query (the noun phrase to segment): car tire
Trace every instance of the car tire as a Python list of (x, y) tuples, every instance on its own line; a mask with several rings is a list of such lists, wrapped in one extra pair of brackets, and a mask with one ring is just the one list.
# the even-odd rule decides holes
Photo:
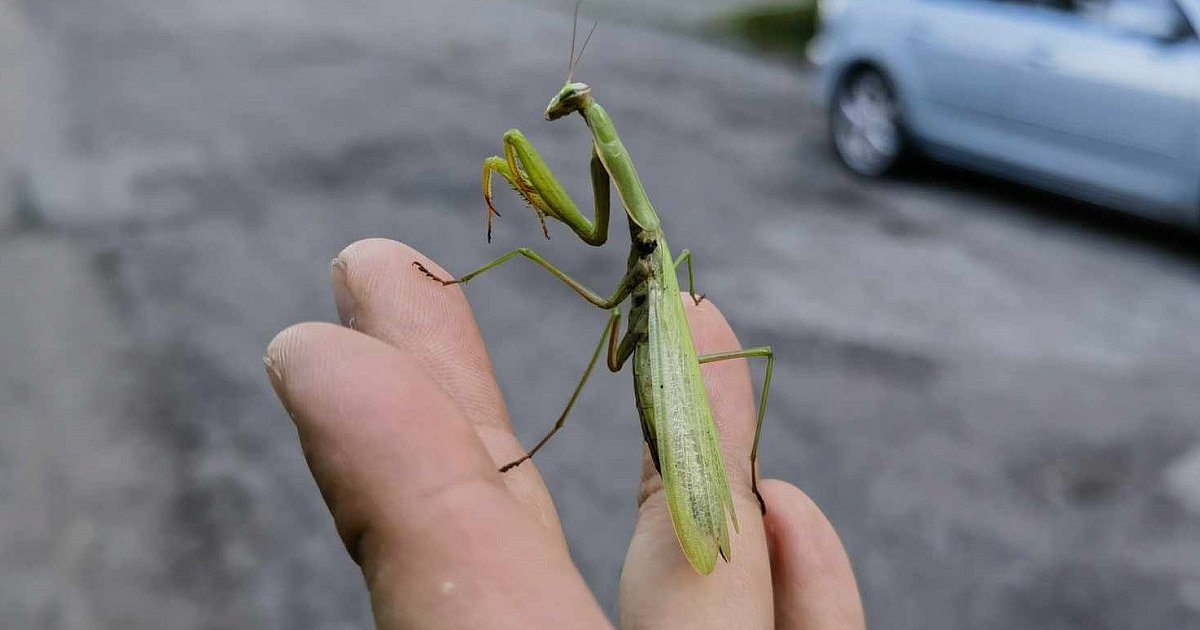
[(847, 73), (839, 83), (830, 102), (829, 129), (831, 144), (837, 156), (844, 166), (856, 174), (873, 177), (885, 175), (894, 171), (908, 150), (908, 143), (904, 129), (900, 105), (890, 81), (882, 72), (873, 67), (860, 67)]

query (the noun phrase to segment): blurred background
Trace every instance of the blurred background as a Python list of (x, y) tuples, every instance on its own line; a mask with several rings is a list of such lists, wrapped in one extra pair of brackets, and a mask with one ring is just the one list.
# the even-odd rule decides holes
[[(764, 5), (736, 0), (587, 0), (585, 13), (601, 21), (577, 74), (611, 113), (676, 246), (695, 252), (699, 287), (721, 306), (745, 344), (773, 344), (779, 360), (763, 445), (763, 473), (801, 485), (829, 515), (850, 551), (872, 625), (882, 628), (1200, 628), (1200, 246), (1195, 233), (1200, 191), (1195, 0), (1180, 0), (1120, 21), (1098, 3), (941, 0)], [(545, 124), (541, 112), (562, 81), (570, 30), (570, 1), (245, 0), (0, 0), (0, 628), (346, 629), (371, 627), (365, 593), (306, 469), (290, 422), (271, 394), (260, 361), (267, 340), (291, 322), (334, 319), (327, 262), (350, 241), (377, 236), (405, 240), (460, 274), (517, 245), (532, 245), (592, 287), (611, 287), (625, 266), (622, 229), (603, 250), (584, 246), (555, 224), (549, 243), (512, 194), (500, 193), (495, 243), (486, 244), (478, 170), (508, 127), (522, 127), (578, 200), (588, 198), (588, 136), (577, 120)], [(627, 374), (594, 378), (565, 432), (540, 457), (579, 566), (610, 614), (634, 512), (641, 443)], [(605, 318), (548, 277), (510, 268), (468, 290), (520, 434), (538, 436), (565, 402)], [(1027, 33), (1058, 24), (1134, 46), (1102, 63), (1049, 49), (1069, 35)], [(1067, 89), (1054, 75), (1100, 81), (1101, 89)], [(1111, 112), (1124, 112), (1121, 137), (1104, 135)], [(1021, 86), (1040, 67), (1039, 91)], [(829, 26), (810, 42), (820, 12)]]

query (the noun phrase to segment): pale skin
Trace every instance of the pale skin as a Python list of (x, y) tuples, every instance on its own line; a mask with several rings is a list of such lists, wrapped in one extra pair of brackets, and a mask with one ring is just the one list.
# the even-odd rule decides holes
[[(268, 347), (266, 359), (270, 381), (297, 426), (302, 449), (346, 547), (363, 571), (378, 627), (384, 630), (438, 628), (612, 628), (570, 559), (552, 500), (533, 461), (502, 475), (497, 468), (526, 452), (515, 436), (473, 316), (460, 288), (445, 288), (412, 270), (414, 259), (445, 278), (450, 275), (430, 259), (400, 243), (378, 239), (358, 242), (337, 255), (332, 273), (341, 325), (303, 323), (281, 332)], [(662, 494), (661, 479), (645, 454), (635, 529), (621, 575), (619, 628), (710, 628), (853, 629), (865, 627), (860, 600), (847, 556), (829, 521), (802, 491), (780, 480), (759, 481), (767, 512), (762, 515), (752, 490), (749, 457), (756, 425), (755, 398), (745, 360), (732, 360), (703, 365), (702, 369), (742, 529), (733, 539), (733, 563), (719, 564), (710, 576), (697, 575), (679, 549)], [(685, 300), (696, 351), (713, 354), (739, 349), (738, 341), (714, 304)], [(521, 419), (522, 430), (542, 428), (547, 419)]]

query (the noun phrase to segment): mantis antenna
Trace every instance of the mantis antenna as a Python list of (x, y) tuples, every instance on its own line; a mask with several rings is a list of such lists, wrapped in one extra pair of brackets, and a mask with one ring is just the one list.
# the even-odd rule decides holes
[(568, 60), (567, 74), (566, 83), (570, 82), (573, 74), (573, 70), (575, 63), (575, 48), (579, 9), (583, 0), (577, 0), (574, 10), (573, 22), (571, 40), (571, 47), (569, 51)]
[(594, 22), (580, 49), (579, 55), (575, 57), (575, 48), (578, 22), (579, 10), (583, 0), (577, 0), (574, 11), (571, 41), (571, 48), (569, 52), (566, 82), (570, 83), (573, 77), (573, 72), (579, 61), (582, 57), (588, 43), (599, 22)]
[(576, 57), (569, 76), (568, 81), (573, 74), (573, 70), (577, 66), (583, 55), (587, 45), (590, 40), (592, 35), (598, 26), (598, 22), (594, 22), (583, 44), (577, 57)]

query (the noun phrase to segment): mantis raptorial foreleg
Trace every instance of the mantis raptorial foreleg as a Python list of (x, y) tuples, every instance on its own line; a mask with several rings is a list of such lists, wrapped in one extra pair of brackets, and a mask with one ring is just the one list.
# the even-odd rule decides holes
[(619, 305), (646, 276), (649, 272), (644, 265), (635, 265), (629, 269), (612, 294), (607, 298), (602, 297), (547, 261), (543, 257), (532, 250), (522, 247), (509, 252), (479, 268), (457, 279), (451, 280), (440, 278), (417, 261), (412, 264), (425, 274), (446, 286), (454, 284), (464, 284), (518, 256), (527, 258), (545, 269), (590, 303), (600, 308), (610, 309)]
[(617, 361), (617, 347), (616, 340), (621, 314), (619, 308), (612, 308), (608, 322), (580, 380), (556, 422), (549, 432), (541, 438), (537, 444), (522, 457), (500, 468), (500, 472), (506, 472), (531, 459), (565, 424), (566, 419), (581, 393), (593, 370), (606, 343), (608, 347), (608, 363), (610, 370)]
[(767, 360), (765, 375), (758, 408), (755, 434), (750, 458), (751, 464), (752, 489), (760, 504), (761, 510), (765, 513), (766, 507), (762, 496), (757, 487), (757, 478), (758, 474), (756, 464), (763, 423), (769, 394), (774, 362), (774, 355), (770, 346), (763, 346), (743, 350), (705, 355), (698, 357), (698, 362), (702, 364), (740, 358), (763, 357)]
[(707, 297), (704, 293), (697, 297), (694, 290), (694, 274), (692, 256), (691, 251), (685, 248), (674, 261), (674, 267), (677, 271), (681, 263), (687, 262), (689, 294), (697, 306)]
[(610, 209), (610, 175), (593, 150), (590, 170), (594, 197), (594, 218), (590, 220), (584, 216), (534, 148), (519, 130), (511, 129), (503, 135), (504, 157), (494, 156), (486, 159), (483, 166), (482, 186), (488, 209), (488, 233), (490, 242), (492, 214), (498, 215), (492, 202), (491, 182), (493, 173), (499, 173), (533, 208), (548, 239), (544, 217), (549, 216), (566, 224), (587, 244), (598, 246), (607, 241)]

